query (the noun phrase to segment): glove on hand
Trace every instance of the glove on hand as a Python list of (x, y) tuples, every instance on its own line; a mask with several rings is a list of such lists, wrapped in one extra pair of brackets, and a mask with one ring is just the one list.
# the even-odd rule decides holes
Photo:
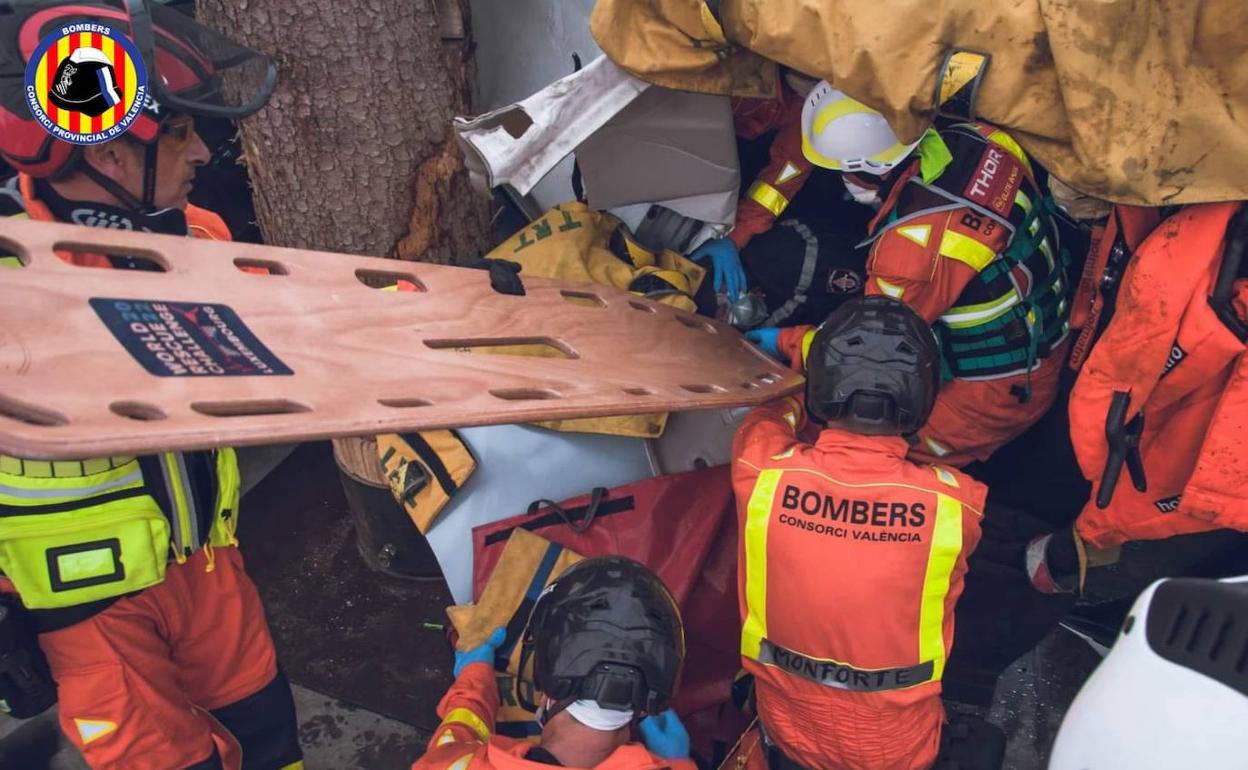
[(709, 257), (712, 263), (713, 273), (713, 288), (717, 293), (724, 289), (733, 300), (745, 292), (747, 284), (746, 278), (737, 248), (731, 239), (725, 237), (708, 241), (702, 244), (689, 255), (689, 259), (696, 262), (702, 261)]
[(645, 746), (649, 751), (663, 759), (689, 758), (690, 754), (690, 738), (686, 729), (675, 712), (669, 709), (658, 715), (647, 717), (640, 722), (640, 730)]
[(1085, 545), (1072, 526), (1053, 533), (1035, 538), (1028, 544), (1025, 554), (1025, 569), (1036, 591), (1047, 594), (1070, 593), (1081, 593), (1085, 583), (1088, 559)]
[(783, 357), (778, 348), (778, 340), (781, 329), (774, 327), (761, 327), (745, 332), (745, 338), (765, 353), (775, 359), (783, 361)]
[(471, 663), (483, 662), (493, 666), (494, 659), (498, 648), (504, 641), (506, 637), (506, 631), (502, 626), (493, 631), (489, 638), (482, 644), (468, 651), (455, 651), (454, 658), (453, 676), (458, 677), (463, 669)]

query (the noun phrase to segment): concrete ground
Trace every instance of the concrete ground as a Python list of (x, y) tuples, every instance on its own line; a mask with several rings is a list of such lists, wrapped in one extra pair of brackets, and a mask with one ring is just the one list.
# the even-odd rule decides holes
[[(353, 530), (328, 444), (245, 453), (243, 461), (248, 492), (242, 510), (240, 537), (249, 572), (261, 591), (281, 662), (293, 685), (308, 770), (401, 770), (421, 754), (436, 723), (435, 705), (450, 681), (451, 650), (439, 630), (449, 598), (443, 583), (405, 581), (367, 570), (358, 554)], [(1067, 632), (1057, 631), (1017, 663), (1002, 679), (990, 719), (1004, 728), (1009, 739), (1004, 770), (1042, 770), (1064, 710), (1098, 659), (1088, 647)], [(22, 723), (0, 716), (0, 770), (81, 770), (87, 766), (58, 731), (53, 713)], [(43, 760), (15, 754), (24, 745)]]

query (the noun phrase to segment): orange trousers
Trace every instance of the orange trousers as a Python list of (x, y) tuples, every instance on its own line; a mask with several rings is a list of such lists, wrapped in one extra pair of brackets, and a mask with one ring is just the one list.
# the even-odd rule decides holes
[(262, 768), (249, 756), (248, 737), (260, 736), (262, 743), (286, 745), (267, 764), (273, 769), (299, 765), (294, 707), (285, 678), (279, 675), (274, 648), (256, 587), (246, 575), (238, 548), (213, 548), (211, 562), (203, 549), (181, 564), (170, 564), (164, 582), (120, 600), (87, 620), (38, 637), (57, 684), (61, 727), (94, 770), (176, 770), (208, 768)]

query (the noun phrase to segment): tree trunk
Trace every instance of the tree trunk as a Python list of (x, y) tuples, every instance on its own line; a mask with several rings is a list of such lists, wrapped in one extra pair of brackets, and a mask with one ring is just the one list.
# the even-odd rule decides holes
[[(240, 123), (240, 131), (253, 189), (258, 222), (268, 244), (446, 263), (452, 256), (477, 255), (489, 247), (488, 201), (472, 191), (450, 128), (453, 115), (469, 113), (472, 88), (471, 44), (467, 34), (467, 0), (438, 0), (444, 8), (441, 30), (434, 0), (371, 0), (345, 3), (338, 0), (198, 0), (197, 16), (204, 23), (274, 57), (279, 65), (279, 83), (267, 108)], [(461, 40), (442, 43), (458, 29), (466, 30)]]

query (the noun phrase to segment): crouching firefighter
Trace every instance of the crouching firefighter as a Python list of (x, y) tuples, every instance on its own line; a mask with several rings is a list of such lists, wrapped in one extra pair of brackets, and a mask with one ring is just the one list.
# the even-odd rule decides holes
[[(942, 672), (954, 638), (954, 606), (962, 591), (967, 558), (978, 542), (987, 488), (958, 470), (908, 461), (906, 436), (919, 430), (932, 409), (940, 379), (939, 350), (925, 319), (896, 299), (874, 296), (852, 299), (833, 312), (815, 333), (806, 358), (807, 382), (805, 396), (786, 398), (757, 408), (746, 417), (734, 440), (733, 480), (742, 534), (739, 556), (739, 600), (743, 626), (741, 649), (744, 668), (755, 676), (758, 714), (774, 767), (870, 770), (914, 770), (931, 767), (937, 758), (945, 715), (940, 696)], [(809, 418), (822, 428), (813, 444), (797, 438)]]
[[(538, 597), (523, 635), (520, 666), (523, 671), (531, 659), (534, 685), (542, 697), (536, 712), (541, 731), (538, 743), (492, 735), (500, 702), (493, 664), (497, 648), (505, 642), (504, 629), (497, 629), (487, 642), (472, 650), (456, 653), (455, 682), (437, 708), (441, 721), (424, 756), (414, 763), (411, 770), (466, 770), (538, 768), (549, 765), (610, 770), (693, 770), (697, 767), (689, 757), (689, 737), (675, 713), (664, 708), (674, 693), (685, 653), (683, 626), (676, 603), (659, 578), (644, 566), (625, 557), (589, 558), (570, 567)], [(636, 723), (645, 745), (631, 741), (631, 730)]]
[[(258, 592), (244, 570), (235, 535), (239, 510), (239, 470), (233, 449), (209, 451), (50, 462), (0, 455), (0, 589), (8, 599), (6, 611), (22, 611), (30, 635), (4, 644), (41, 651), (56, 687), (61, 727), (92, 768), (244, 769), (267, 770), (303, 767), (289, 682), (280, 672)], [(275, 73), (268, 59), (219, 36), (178, 13), (132, 1), (133, 17), (114, 3), (20, 6), (1, 18), (0, 153), (20, 173), (0, 198), (8, 216), (220, 239), (230, 236), (219, 216), (187, 204), (191, 178), (210, 155), (195, 130), (192, 114), (242, 118), (267, 101)], [(22, 97), (22, 70), (42, 40), (78, 22), (95, 30), (70, 42), (120, 51), (118, 41), (95, 42), (103, 26), (136, 42), (152, 91), (127, 133), (105, 142), (82, 147), (54, 138), (33, 119)], [(94, 48), (93, 68), (68, 66), (58, 80), (79, 105), (117, 98), (126, 91), (107, 55)], [(216, 87), (223, 67), (259, 65), (268, 78), (248, 95), (249, 105), (233, 101)], [(59, 251), (59, 258), (87, 268), (151, 268), (132, 257)], [(136, 322), (160, 323), (155, 310), (132, 307)], [(19, 257), (0, 255), (0, 269), (23, 269)], [(38, 686), (10, 675), (0, 681), (26, 691)], [(10, 704), (24, 701), (20, 692), (0, 694)], [(237, 77), (238, 94), (247, 94), (246, 77)]]
[[(799, 128), (804, 156), (816, 166), (841, 171), (848, 189), (861, 201), (873, 200), (878, 210), (860, 247), (868, 249), (866, 294), (881, 294), (905, 301), (933, 326), (941, 342), (942, 388), (928, 422), (918, 433), (910, 455), (917, 460), (963, 466), (974, 460), (984, 460), (1039, 419), (1053, 405), (1068, 345), (1071, 290), (1051, 213), (1052, 200), (1043, 194), (1026, 154), (1008, 133), (985, 123), (965, 123), (926, 132), (917, 143), (901, 143), (880, 114), (821, 81), (806, 99)], [(769, 352), (796, 360), (808, 327), (782, 330)]]

